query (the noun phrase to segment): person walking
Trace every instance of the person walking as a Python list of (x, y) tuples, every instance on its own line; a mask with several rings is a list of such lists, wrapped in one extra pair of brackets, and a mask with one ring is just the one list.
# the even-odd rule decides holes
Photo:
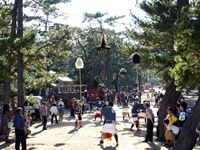
[(63, 109), (65, 106), (65, 105), (62, 99), (61, 98), (58, 102), (58, 106), (62, 105)]
[(40, 110), (39, 112), (40, 106), (38, 102), (34, 104), (33, 107), (35, 111), (35, 121), (39, 121), (37, 120), (41, 121), (40, 114)]
[(26, 150), (26, 133), (25, 122), (24, 118), (22, 114), (22, 108), (20, 107), (18, 107), (16, 111), (16, 114), (14, 118), (15, 135), (16, 137), (15, 144), (15, 148), (16, 150), (20, 150), (20, 143), (22, 146), (22, 150)]
[(47, 125), (47, 115), (48, 109), (47, 111), (47, 106), (46, 102), (43, 102), (43, 104), (40, 109), (41, 117), (42, 115), (42, 120), (43, 130), (47, 130), (46, 123)]
[(100, 144), (103, 144), (104, 142), (103, 140), (105, 139), (107, 134), (111, 134), (114, 135), (116, 142), (117, 147), (118, 145), (118, 138), (116, 126), (116, 114), (113, 108), (113, 104), (114, 106), (113, 102), (110, 101), (107, 108), (105, 108), (105, 111), (104, 109), (103, 114), (105, 118), (105, 124), (103, 126), (102, 133), (102, 137), (100, 141)]
[(55, 118), (56, 123), (58, 123), (57, 117), (58, 111), (58, 109), (55, 103), (51, 106), (50, 110), (51, 116), (51, 124), (53, 124), (54, 116)]
[(73, 98), (70, 102), (70, 112), (71, 116), (75, 118), (75, 110), (76, 106), (75, 105), (75, 100), (77, 99)]
[(59, 120), (62, 124), (63, 123), (63, 119), (64, 111), (64, 106), (61, 104), (60, 103), (58, 110), (59, 116)]
[(134, 126), (135, 125), (138, 131), (139, 129), (139, 120), (138, 116), (139, 118), (138, 112), (139, 114), (139, 102), (134, 102), (134, 104), (131, 110), (132, 116), (132, 124), (130, 129), (132, 132), (132, 129)]
[(147, 131), (145, 139), (143, 142), (153, 142), (153, 131), (154, 117), (153, 111), (150, 109), (150, 104), (147, 102), (145, 102), (144, 106), (146, 111), (145, 116), (146, 114), (147, 126)]

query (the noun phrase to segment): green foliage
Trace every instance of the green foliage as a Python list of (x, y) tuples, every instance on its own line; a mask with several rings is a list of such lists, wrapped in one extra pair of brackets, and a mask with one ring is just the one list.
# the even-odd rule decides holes
[(0, 80), (1, 82), (8, 78), (9, 78), (7, 71), (7, 64), (6, 55), (8, 51), (9, 47), (9, 34), (11, 18), (10, 13), (11, 13), (12, 5), (7, 3), (6, 1), (2, 1), (0, 5), (0, 70), (1, 68)]
[(134, 24), (134, 28), (131, 30), (127, 30), (126, 34), (129, 39), (133, 41), (135, 49), (136, 50), (132, 52), (138, 52), (141, 56), (142, 63), (141, 61), (140, 67), (145, 68), (156, 70), (157, 74), (161, 77), (166, 81), (171, 79), (169, 69), (175, 65), (174, 57), (176, 56), (176, 52), (174, 50), (174, 37), (176, 32), (177, 12), (177, 7), (175, 1), (171, 0), (163, 0), (161, 1), (153, 0), (150, 1), (144, 1), (140, 4), (140, 8), (146, 13), (146, 19), (141, 19), (132, 14)]
[[(200, 18), (198, 17), (200, 14), (199, 10), (200, 6), (196, 5), (189, 10), (185, 10), (185, 15), (182, 16), (178, 24), (175, 46), (176, 51), (180, 54), (175, 57), (176, 65), (175, 67), (171, 69), (171, 75), (176, 79), (176, 83), (180, 89), (188, 85), (192, 85), (200, 87), (200, 58), (200, 40), (199, 42), (200, 34)], [(192, 17), (187, 17), (190, 16)]]
[[(24, 58), (24, 67), (25, 89), (30, 87), (38, 89), (45, 85), (49, 84), (54, 81), (58, 74), (53, 75), (49, 73), (50, 70), (54, 70), (61, 74), (66, 72), (66, 63), (64, 63), (68, 56), (72, 46), (71, 35), (72, 31), (69, 27), (57, 24), (53, 24), (50, 29), (45, 32), (40, 27), (36, 28), (35, 26), (25, 27), (24, 32), (23, 39), (15, 38), (14, 43), (14, 48), (10, 54), (11, 58), (11, 75), (8, 75), (7, 70), (8, 63), (7, 56), (10, 49), (10, 34), (11, 12), (13, 4), (6, 4), (4, 5), (0, 5), (0, 31), (1, 35), (0, 44), (0, 68), (1, 70), (0, 81), (3, 81), (7, 78), (9, 78), (14, 91), (17, 83), (17, 50), (20, 48)], [(26, 1), (25, 7), (30, 6), (34, 12), (38, 7), (42, 7), (51, 13), (52, 15), (56, 13), (53, 9), (58, 2), (68, 2), (68, 0), (46, 1), (40, 1), (37, 0), (33, 1)], [(33, 16), (29, 18), (29, 16), (25, 14), (25, 16), (28, 21), (37, 20), (45, 19), (39, 16)], [(49, 9), (46, 9), (48, 5)]]
[[(128, 56), (123, 53), (124, 48), (125, 48), (124, 44), (124, 40), (122, 37), (122, 33), (117, 33), (109, 29), (104, 28), (102, 27), (106, 24), (110, 25), (122, 17), (107, 17), (105, 13), (98, 12), (94, 14), (85, 13), (85, 17), (84, 21), (94, 23), (99, 25), (99, 27), (95, 28), (89, 25), (86, 29), (80, 30), (82, 29), (76, 29), (75, 34), (74, 40), (75, 42), (75, 46), (72, 50), (70, 56), (70, 60), (68, 61), (69, 75), (72, 76), (77, 77), (76, 79), (78, 80), (78, 72), (74, 65), (75, 61), (76, 61), (77, 57), (82, 57), (84, 64), (84, 69), (82, 70), (84, 83), (87, 83), (88, 87), (93, 87), (95, 82), (102, 84), (104, 83), (103, 79), (104, 71), (104, 61), (106, 61), (107, 74), (108, 78), (108, 85), (111, 89), (114, 85), (116, 78), (118, 78), (119, 70), (123, 67), (127, 69), (129, 75), (128, 79), (133, 79), (132, 76), (133, 73), (132, 68), (133, 65), (131, 61)], [(111, 46), (111, 51), (106, 54), (97, 51), (97, 47), (101, 46), (101, 42), (102, 30), (106, 34), (107, 40), (107, 46)]]
[(26, 101), (30, 103), (31, 104), (36, 104), (34, 103), (38, 102), (37, 98), (33, 97), (33, 95), (28, 95), (30, 96), (26, 96)]

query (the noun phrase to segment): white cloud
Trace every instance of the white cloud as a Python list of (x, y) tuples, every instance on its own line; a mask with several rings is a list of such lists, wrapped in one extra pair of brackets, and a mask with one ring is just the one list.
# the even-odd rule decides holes
[(130, 16), (129, 15), (130, 10), (135, 14), (140, 16), (144, 15), (140, 9), (136, 7), (136, 0), (72, 0), (72, 1), (68, 3), (62, 4), (57, 5), (57, 6), (59, 9), (59, 11), (66, 13), (67, 16), (68, 14), (68, 18), (64, 20), (59, 19), (55, 20), (58, 22), (62, 22), (71, 25), (75, 26), (84, 27), (84, 25), (82, 22), (83, 18), (83, 14), (86, 12), (91, 13), (95, 13), (98, 11), (102, 12), (103, 13), (108, 13), (109, 16), (117, 16), (126, 15), (126, 17), (125, 18), (121, 20), (117, 26), (117, 30), (123, 30), (123, 23), (128, 24), (131, 20)]

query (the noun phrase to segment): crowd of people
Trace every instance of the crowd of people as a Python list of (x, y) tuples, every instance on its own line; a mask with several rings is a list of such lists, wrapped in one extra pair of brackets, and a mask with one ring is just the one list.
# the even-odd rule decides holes
[[(42, 130), (46, 130), (47, 129), (47, 125), (48, 117), (52, 118), (51, 119), (51, 124), (53, 124), (55, 119), (55, 123), (58, 123), (58, 121), (63, 122), (64, 109), (65, 109), (64, 103), (61, 99), (57, 102), (55, 101), (50, 104), (48, 101), (42, 101), (42, 105), (37, 104), (36, 102), (33, 106), (34, 110), (34, 117), (31, 113), (30, 110), (24, 111), (23, 111), (21, 107), (14, 108), (14, 110), (10, 110), (8, 105), (4, 105), (3, 110), (0, 106), (0, 140), (4, 140), (7, 143), (13, 142), (12, 141), (8, 139), (12, 128), (13, 126), (15, 129), (15, 150), (19, 150), (20, 144), (22, 145), (22, 150), (26, 150), (26, 139), (31, 132), (30, 127), (32, 125), (33, 121), (42, 121)], [(57, 117), (58, 115), (59, 119), (57, 121)]]
[(166, 139), (165, 145), (169, 146), (171, 147), (175, 142), (175, 141), (178, 137), (187, 118), (189, 114), (189, 110), (187, 106), (187, 104), (184, 100), (180, 100), (182, 101), (179, 101), (176, 108), (168, 107), (167, 110), (167, 115), (164, 121), (163, 121), (165, 128), (165, 141)]
[[(101, 136), (100, 144), (103, 144), (105, 139), (110, 139), (113, 135), (118, 146), (119, 142), (118, 133), (116, 126), (117, 122), (115, 109), (113, 109), (113, 105), (116, 103), (117, 106), (123, 108), (122, 113), (122, 120), (126, 119), (131, 120), (131, 124), (130, 128), (131, 132), (135, 126), (137, 130), (140, 130), (140, 118), (145, 119), (146, 127), (146, 135), (143, 142), (153, 142), (153, 131), (155, 119), (155, 115), (152, 110), (153, 106), (158, 108), (158, 116), (159, 114), (159, 105), (162, 100), (164, 95), (160, 92), (156, 92), (152, 93), (146, 95), (146, 99), (141, 100), (141, 96), (142, 95), (123, 93), (118, 94), (113, 97), (108, 97), (105, 99), (91, 95), (86, 98), (79, 99), (75, 98), (71, 99), (69, 104), (70, 108), (70, 116), (75, 119), (74, 127), (78, 129), (83, 127), (82, 116), (86, 111), (94, 113), (94, 121), (96, 121), (99, 117), (103, 125), (102, 129)], [(51, 125), (60, 123), (63, 124), (63, 117), (65, 113), (65, 106), (63, 101), (61, 100), (57, 101), (42, 101), (42, 106), (37, 103), (32, 106), (35, 110), (35, 116), (33, 119), (30, 111), (23, 112), (21, 107), (16, 108), (16, 110), (12, 113), (5, 111), (0, 114), (0, 121), (4, 120), (4, 129), (5, 141), (8, 142), (8, 139), (11, 128), (14, 127), (15, 129), (15, 148), (18, 150), (21, 144), (23, 150), (27, 149), (26, 148), (26, 138), (31, 132), (30, 127), (33, 120), (37, 121), (41, 121), (42, 125), (42, 130), (47, 130), (47, 122), (49, 117)], [(165, 145), (172, 146), (175, 142), (182, 129), (184, 123), (188, 117), (189, 111), (187, 104), (183, 99), (179, 100), (176, 108), (167, 107), (167, 115), (163, 122), (165, 130), (165, 138), (166, 140)], [(200, 137), (200, 123), (196, 130), (197, 133)], [(129, 113), (129, 108), (131, 105), (131, 110)], [(3, 115), (4, 119), (1, 119)]]

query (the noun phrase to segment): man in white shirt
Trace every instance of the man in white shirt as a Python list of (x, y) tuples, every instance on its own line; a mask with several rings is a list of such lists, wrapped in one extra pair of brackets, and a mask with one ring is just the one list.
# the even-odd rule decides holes
[(47, 122), (47, 103), (45, 102), (44, 101), (41, 107), (40, 106), (40, 111), (42, 118), (42, 120), (43, 130), (47, 130), (47, 126), (46, 128)]
[(54, 116), (55, 118), (56, 123), (58, 123), (57, 117), (58, 111), (58, 109), (55, 103), (51, 106), (50, 110), (51, 116), (51, 124), (53, 124)]
[(144, 105), (144, 107), (146, 111), (145, 116), (146, 116), (147, 124), (147, 133), (144, 141), (142, 142), (153, 142), (153, 131), (154, 117), (153, 111), (150, 109), (150, 104), (147, 102), (145, 102)]

